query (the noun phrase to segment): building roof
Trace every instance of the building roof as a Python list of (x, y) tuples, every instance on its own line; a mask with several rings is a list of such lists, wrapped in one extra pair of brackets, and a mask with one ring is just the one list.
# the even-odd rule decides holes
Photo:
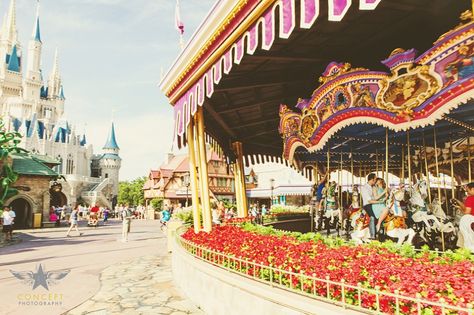
[(117, 160), (121, 160), (121, 159), (117, 154), (105, 153), (107, 154), (103, 154), (100, 159), (108, 159)]
[(158, 170), (150, 170), (149, 178), (154, 179), (159, 179), (160, 177), (160, 171)]
[(115, 134), (114, 123), (112, 123), (108, 138), (106, 143), (103, 148), (104, 149), (119, 149), (119, 147), (117, 143)]
[(17, 48), (15, 44), (13, 47), (12, 53), (8, 61), (8, 68), (7, 68), (9, 71), (20, 72), (20, 65), (19, 58), (17, 52)]
[(31, 154), (31, 157), (36, 160), (42, 163), (47, 164), (58, 165), (62, 163), (58, 161), (58, 160), (47, 155)]
[(25, 153), (13, 153), (12, 156), (13, 166), (13, 171), (21, 175), (31, 175), (44, 176), (55, 177), (60, 175), (54, 171), (46, 165), (35, 158), (29, 154)]

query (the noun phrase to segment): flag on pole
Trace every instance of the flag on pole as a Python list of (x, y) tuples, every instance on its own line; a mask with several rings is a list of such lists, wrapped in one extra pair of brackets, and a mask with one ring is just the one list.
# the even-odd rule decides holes
[(175, 18), (175, 22), (176, 28), (180, 34), (182, 36), (184, 33), (184, 24), (181, 19), (180, 14), (180, 9), (179, 0), (176, 0)]

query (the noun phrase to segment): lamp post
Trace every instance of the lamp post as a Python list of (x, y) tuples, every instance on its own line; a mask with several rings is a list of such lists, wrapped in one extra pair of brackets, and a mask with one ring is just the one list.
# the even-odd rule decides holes
[(188, 207), (188, 203), (189, 197), (188, 195), (190, 183), (190, 174), (188, 171), (187, 174), (183, 176), (183, 182), (186, 187), (186, 200), (185, 207)]
[(270, 181), (271, 195), (271, 197), (270, 210), (273, 204), (273, 192), (275, 179), (271, 178)]

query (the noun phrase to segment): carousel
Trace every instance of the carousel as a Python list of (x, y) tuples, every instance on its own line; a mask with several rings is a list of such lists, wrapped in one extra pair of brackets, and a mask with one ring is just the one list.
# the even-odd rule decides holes
[[(193, 219), (192, 228), (178, 231), (173, 252), (173, 268), (179, 270), (174, 279), (202, 309), (215, 310), (215, 303), (206, 304), (209, 297), (222, 302), (222, 312), (251, 313), (268, 302), (276, 315), (295, 311), (294, 302), (303, 296), (312, 300), (296, 312), (329, 314), (327, 305), (316, 311), (313, 307), (319, 300), (366, 313), (415, 314), (471, 314), (473, 309), (472, 280), (473, 222), (458, 209), (465, 194), (462, 186), (473, 181), (474, 128), (474, 2), (434, 0), (407, 1), (369, 0), (304, 0), (246, 1), (218, 1), (159, 85), (174, 109), (176, 143), (180, 148), (186, 147), (189, 153)], [(245, 225), (248, 215), (248, 204), (245, 192), (244, 166), (269, 162), (286, 164), (314, 182), (314, 186), (324, 185), (320, 200), (313, 203), (313, 229), (316, 233), (298, 234)], [(225, 158), (234, 175), (238, 217), (236, 224), (221, 226), (212, 225), (206, 151), (207, 144)], [(220, 295), (198, 295), (220, 276), (207, 270), (215, 276), (207, 282), (197, 277), (206, 266), (193, 267), (198, 261), (248, 279), (224, 279), (240, 292), (255, 292), (247, 287), (253, 280), (269, 285), (266, 290), (276, 297), (281, 288), (285, 294), (269, 302), (268, 294), (255, 293), (245, 297), (245, 303), (229, 305), (223, 296), (230, 288), (219, 290)], [(374, 202), (371, 213), (362, 207), (367, 203), (362, 197), (367, 186), (374, 186)], [(339, 173), (338, 180), (323, 181), (326, 174)], [(468, 248), (467, 252), (452, 252), (459, 248)], [(332, 314), (346, 313), (341, 307)], [(344, 181), (341, 174), (351, 174)]]
[[(283, 139), (283, 157), (309, 176), (334, 171), (348, 170), (352, 175), (351, 203), (348, 204), (349, 191), (343, 191), (336, 181), (328, 182), (324, 189), (323, 198), (317, 206), (317, 228), (328, 230), (335, 229), (339, 235), (341, 228), (355, 240), (360, 243), (369, 239), (369, 215), (362, 211), (360, 195), (361, 178), (371, 173), (378, 173), (382, 182), (376, 219), (380, 219), (380, 237), (394, 239), (399, 243), (416, 241), (415, 246), (429, 245), (433, 249), (454, 249), (457, 245), (460, 219), (459, 200), (463, 196), (462, 185), (472, 182), (471, 156), (474, 152), (473, 124), (474, 110), (472, 103), (474, 96), (474, 31), (471, 13), (467, 12), (462, 18), (463, 23), (438, 38), (430, 49), (420, 54), (413, 49), (395, 49), (381, 63), (387, 67), (387, 72), (375, 71), (345, 63), (331, 62), (319, 79), (319, 84), (308, 98), (299, 98), (292, 111), (287, 105), (280, 105), (280, 133)], [(439, 182), (441, 172), (449, 174), (449, 190), (446, 181)], [(399, 180), (396, 184), (388, 179), (390, 174), (398, 176)], [(464, 247), (474, 248), (468, 239)], [(461, 225), (470, 229), (471, 221)], [(355, 174), (360, 178), (358, 183), (354, 180)]]

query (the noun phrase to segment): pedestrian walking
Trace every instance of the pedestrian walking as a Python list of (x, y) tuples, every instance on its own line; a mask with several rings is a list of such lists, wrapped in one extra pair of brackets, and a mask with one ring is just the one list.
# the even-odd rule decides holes
[(105, 226), (108, 220), (110, 209), (109, 211), (108, 207), (104, 207), (106, 208), (103, 211), (103, 223)]
[(128, 206), (123, 208), (121, 216), (122, 216), (122, 240), (123, 242), (127, 242), (128, 240), (128, 235), (130, 232), (131, 225), (132, 213), (128, 207)]
[(8, 207), (9, 206), (4, 206), (4, 208), (2, 216), (3, 228), (3, 232), (5, 235), (5, 240), (7, 241), (11, 241), (12, 239), (14, 221), (16, 216), (15, 212)]
[(67, 232), (66, 237), (70, 237), (70, 235), (69, 235), (72, 229), (75, 228), (80, 237), (83, 233), (79, 232), (78, 227), (78, 206), (77, 206), (72, 210), (69, 221), (70, 223), (70, 227)]
[(161, 218), (160, 221), (161, 225), (160, 226), (160, 230), (163, 231), (163, 229), (167, 227), (167, 223), (168, 223), (171, 217), (171, 214), (167, 207), (165, 207), (161, 214)]

